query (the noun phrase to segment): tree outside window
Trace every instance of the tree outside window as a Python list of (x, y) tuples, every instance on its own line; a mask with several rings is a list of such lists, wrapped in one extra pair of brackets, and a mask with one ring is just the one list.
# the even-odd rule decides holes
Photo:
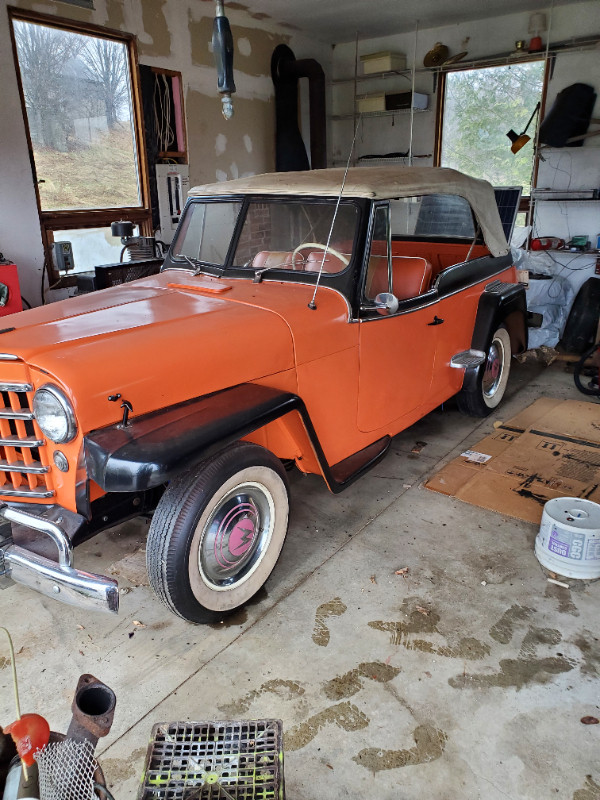
[[(507, 65), (448, 72), (446, 78), (441, 153), (441, 166), (454, 168), (475, 177), (487, 180), (494, 186), (507, 186), (522, 185), (525, 196), (530, 193), (534, 152), (531, 144), (526, 145), (516, 155), (511, 152), (507, 132), (513, 128), (518, 134), (523, 131), (542, 94), (545, 62), (539, 60)], [(535, 119), (528, 133), (533, 137)]]
[(141, 206), (131, 95), (127, 46), (124, 42), (75, 32), (24, 20), (14, 20), (14, 35), (29, 128), (33, 149), (42, 211), (91, 209)]

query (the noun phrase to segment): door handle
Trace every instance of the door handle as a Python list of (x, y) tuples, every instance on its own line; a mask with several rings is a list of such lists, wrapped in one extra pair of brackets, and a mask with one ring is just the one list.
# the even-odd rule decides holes
[(426, 324), (429, 326), (434, 326), (442, 324), (444, 321), (444, 319), (440, 318), (436, 315), (435, 314), (433, 321), (429, 323)]

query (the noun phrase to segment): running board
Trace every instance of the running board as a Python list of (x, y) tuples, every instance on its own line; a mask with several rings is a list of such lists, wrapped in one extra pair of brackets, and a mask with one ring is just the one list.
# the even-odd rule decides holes
[[(331, 467), (327, 479), (331, 489), (336, 493), (347, 487), (351, 483), (367, 471), (384, 457), (388, 450), (392, 441), (390, 436), (385, 436), (361, 450), (349, 456), (345, 459)], [(333, 487), (329, 481), (335, 482)]]
[(453, 356), (450, 362), (450, 366), (454, 368), (471, 368), (479, 366), (484, 363), (486, 359), (486, 355), (483, 351), (470, 349)]

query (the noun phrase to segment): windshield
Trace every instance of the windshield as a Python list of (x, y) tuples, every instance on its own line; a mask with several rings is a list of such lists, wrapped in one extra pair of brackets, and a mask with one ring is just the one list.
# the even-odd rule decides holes
[(172, 246), (172, 253), (177, 258), (187, 258), (197, 261), (218, 266), (224, 266), (236, 223), (241, 207), (241, 202), (220, 202), (216, 201), (208, 203), (193, 203), (188, 206)]
[(295, 202), (272, 200), (267, 202), (250, 202), (233, 260), (234, 266), (246, 266), (255, 269), (274, 268), (318, 272), (322, 263), (325, 272), (336, 273), (344, 270), (351, 258), (357, 221), (357, 208), (350, 204), (340, 204), (337, 212), (327, 254), (325, 253), (337, 202)]
[(358, 219), (358, 209), (354, 204), (346, 202), (340, 204), (336, 211), (336, 200), (308, 201), (295, 202), (274, 197), (264, 200), (249, 200), (230, 265), (226, 261), (242, 203), (227, 201), (206, 201), (194, 202), (189, 205), (172, 248), (174, 258), (185, 258), (212, 265), (247, 269), (252, 272), (278, 269), (318, 273), (322, 266), (324, 272), (334, 274), (343, 271), (351, 260)]

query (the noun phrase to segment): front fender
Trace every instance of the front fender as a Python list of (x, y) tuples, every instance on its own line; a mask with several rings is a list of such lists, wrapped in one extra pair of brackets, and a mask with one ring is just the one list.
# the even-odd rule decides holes
[(125, 426), (118, 424), (92, 432), (84, 438), (85, 458), (88, 476), (107, 492), (139, 492), (162, 485), (184, 470), (194, 467), (210, 455), (242, 437), (294, 409), (298, 399), (295, 395), (255, 384), (241, 385), (134, 418)]

